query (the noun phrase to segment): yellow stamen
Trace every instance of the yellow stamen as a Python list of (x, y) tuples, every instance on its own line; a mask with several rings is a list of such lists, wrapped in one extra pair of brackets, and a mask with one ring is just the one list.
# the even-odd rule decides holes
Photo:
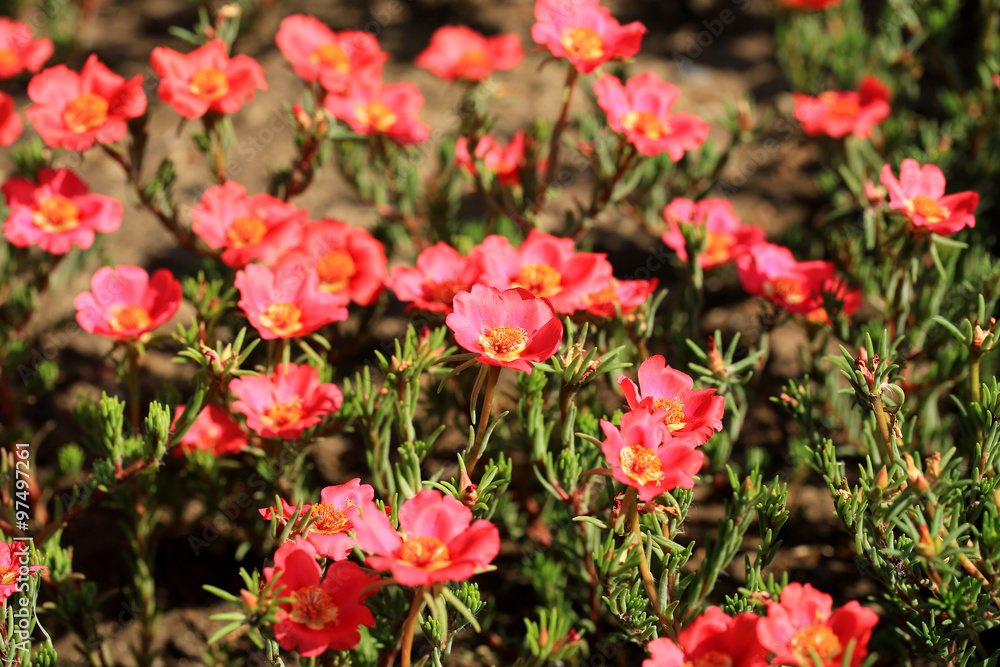
[(69, 130), (76, 133), (83, 133), (102, 126), (107, 119), (109, 107), (108, 101), (99, 95), (91, 93), (84, 93), (73, 99), (65, 108), (63, 112), (63, 120)]
[(479, 338), (479, 342), (482, 347), (484, 354), (498, 360), (508, 362), (518, 358), (526, 347), (529, 339), (527, 333), (521, 327), (511, 327), (501, 326), (491, 328)]

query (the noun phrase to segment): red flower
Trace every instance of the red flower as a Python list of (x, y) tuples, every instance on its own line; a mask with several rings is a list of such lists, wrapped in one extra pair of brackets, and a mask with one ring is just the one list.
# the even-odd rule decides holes
[(387, 263), (383, 244), (375, 239), (368, 231), (337, 220), (325, 220), (310, 223), (303, 228), (301, 243), (282, 257), (279, 267), (294, 266), (299, 273), (316, 273), (320, 291), (337, 294), (344, 303), (349, 300), (361, 305), (368, 305), (374, 302), (382, 292), (384, 279), (388, 276)]
[(563, 330), (562, 324), (548, 300), (534, 297), (529, 291), (519, 288), (502, 291), (483, 285), (473, 285), (471, 292), (459, 292), (454, 299), (454, 312), (447, 316), (446, 323), (455, 334), (456, 342), (465, 349), (478, 354), (477, 360), (488, 365), (513, 368), (531, 374), (533, 361), (543, 361), (551, 357), (559, 348)]
[(419, 586), (441, 581), (462, 581), (485, 569), (498, 554), (500, 542), (497, 527), (485, 520), (473, 520), (472, 511), (453, 497), (432, 489), (425, 489), (403, 503), (398, 512), (400, 533), (393, 529), (388, 517), (378, 512), (367, 512), (356, 524), (356, 539), (359, 547), (368, 554), (367, 565), (377, 570), (391, 570), (392, 577), (404, 586)]
[[(248, 444), (246, 435), (236, 422), (230, 417), (227, 411), (213, 404), (209, 404), (199, 414), (188, 430), (179, 442), (179, 447), (173, 451), (178, 457), (183, 453), (190, 454), (197, 450), (206, 450), (217, 456), (221, 456), (242, 451)], [(170, 429), (174, 429), (186, 406), (180, 405), (177, 410)]]
[(236, 274), (235, 285), (242, 295), (238, 304), (264, 340), (279, 338), (292, 338), (304, 336), (331, 322), (345, 320), (348, 315), (342, 296), (319, 290), (318, 275), (304, 270), (296, 265), (287, 264), (281, 265), (274, 271), (261, 265), (250, 264)]
[(433, 33), (429, 46), (413, 61), (416, 66), (429, 70), (435, 75), (452, 82), (461, 79), (472, 81), (479, 81), (487, 77), (495, 70), (511, 70), (522, 60), (524, 55), (519, 36), (512, 34), (487, 37), (466, 26), (443, 26)]
[(924, 230), (941, 235), (948, 235), (967, 227), (975, 227), (974, 211), (979, 202), (979, 194), (971, 190), (949, 195), (944, 195), (946, 183), (942, 172), (936, 165), (928, 164), (922, 167), (915, 159), (907, 158), (902, 161), (899, 181), (895, 178), (889, 165), (884, 165), (880, 178), (883, 185), (888, 189), (890, 197), (889, 206), (906, 214), (915, 230)]
[(761, 644), (757, 637), (757, 629), (760, 618), (752, 612), (744, 612), (732, 618), (717, 607), (710, 607), (691, 624), (679, 633), (677, 644), (667, 638), (656, 639), (648, 644), (652, 658), (644, 661), (642, 667), (683, 667), (687, 665), (726, 665), (730, 667), (766, 667), (768, 652)]
[(707, 269), (722, 265), (732, 261), (744, 254), (754, 245), (765, 242), (765, 234), (762, 229), (747, 225), (743, 225), (733, 212), (731, 203), (727, 200), (710, 198), (695, 202), (685, 198), (676, 198), (664, 209), (664, 216), (668, 224), (668, 230), (662, 237), (663, 242), (676, 252), (681, 261), (687, 262), (688, 258), (684, 237), (679, 224), (689, 224), (699, 227), (704, 227), (704, 233), (707, 237), (705, 251), (699, 255), (698, 260), (701, 267)]
[(604, 289), (612, 277), (612, 267), (603, 254), (575, 252), (573, 240), (555, 237), (533, 228), (522, 245), (515, 249), (505, 237), (497, 235), (488, 236), (471, 254), (481, 265), (483, 272), (482, 282), (499, 288), (520, 287), (528, 290), (536, 296), (550, 299), (559, 313), (571, 313), (581, 307), (583, 296)]
[(27, 566), (28, 546), (27, 542), (20, 541), (14, 544), (0, 541), (0, 602), (4, 601), (21, 588), (18, 584), (18, 580), (22, 568), (26, 570), (28, 574), (33, 574), (42, 569), (47, 569), (44, 565)]
[(825, 135), (838, 138), (853, 134), (861, 138), (868, 138), (874, 126), (887, 118), (890, 112), (891, 91), (874, 76), (866, 76), (862, 80), (858, 91), (844, 91), (834, 90), (823, 92), (817, 97), (811, 97), (798, 93), (793, 93), (795, 117), (802, 123), (805, 133), (810, 136)]
[(145, 270), (138, 266), (120, 265), (113, 269), (109, 266), (98, 269), (91, 280), (92, 292), (83, 292), (75, 296), (76, 320), (83, 329), (93, 334), (115, 337), (119, 340), (134, 339), (164, 324), (175, 314), (182, 300), (181, 283), (166, 269), (156, 270), (151, 278)]
[(420, 308), (432, 312), (451, 313), (454, 298), (457, 293), (470, 290), (473, 285), (478, 282), (481, 274), (480, 264), (471, 257), (461, 255), (442, 241), (420, 252), (414, 268), (393, 267), (385, 283), (401, 301), (412, 302), (410, 308)]
[(296, 649), (304, 657), (315, 657), (328, 650), (341, 651), (354, 649), (360, 641), (359, 626), (373, 627), (376, 621), (370, 610), (361, 603), (374, 591), (364, 592), (378, 580), (378, 576), (363, 571), (357, 564), (350, 561), (333, 562), (326, 569), (325, 577), (316, 559), (318, 551), (300, 536), (281, 545), (274, 555), (274, 567), (264, 567), (265, 581), (270, 582), (280, 574), (278, 581), (279, 597), (294, 599), (289, 603), (278, 605), (278, 621), (274, 626), (275, 639), (286, 650)]
[(316, 369), (310, 365), (280, 364), (271, 377), (259, 376), (243, 376), (233, 379), (229, 386), (234, 396), (238, 399), (231, 407), (235, 410), (247, 416), (247, 427), (265, 438), (279, 437), (288, 440), (296, 440), (304, 430), (318, 424), (323, 416), (337, 412), (344, 400), (340, 391), (333, 383), (321, 383)]
[(32, 78), (27, 87), (28, 96), (36, 103), (24, 112), (46, 144), (71, 150), (85, 150), (97, 142), (103, 144), (113, 143), (123, 138), (127, 130), (127, 121), (145, 113), (147, 102), (142, 86), (143, 76), (137, 75), (127, 81), (109, 70), (91, 53), (79, 74), (62, 65), (48, 68)]
[(413, 83), (399, 83), (384, 85), (378, 80), (367, 80), (353, 85), (342, 95), (331, 93), (326, 96), (324, 106), (331, 115), (348, 123), (355, 132), (365, 135), (384, 134), (396, 142), (403, 145), (419, 143), (427, 139), (431, 129), (417, 118), (417, 114), (424, 103), (424, 96)]
[(665, 424), (666, 411), (658, 410), (629, 412), (622, 416), (620, 430), (610, 422), (602, 419), (600, 425), (607, 439), (602, 443), (602, 450), (611, 467), (613, 477), (625, 485), (636, 488), (640, 500), (645, 502), (663, 493), (678, 487), (689, 489), (694, 487), (693, 477), (700, 469), (704, 459), (704, 453), (696, 447), (700, 442), (692, 437), (673, 436)]
[(811, 654), (814, 650), (825, 667), (839, 667), (849, 646), (853, 644), (849, 667), (856, 667), (862, 663), (867, 655), (867, 643), (879, 617), (876, 613), (863, 607), (856, 601), (851, 601), (832, 613), (832, 597), (817, 590), (808, 584), (790, 583), (783, 589), (779, 602), (767, 602), (767, 617), (761, 619), (757, 629), (762, 646), (777, 654), (771, 664), (810, 666), (815, 664)]
[(243, 185), (233, 180), (226, 183), (208, 188), (203, 194), (201, 201), (191, 209), (192, 229), (210, 248), (226, 248), (221, 258), (229, 267), (240, 268), (255, 259), (267, 263), (274, 262), (286, 250), (297, 245), (300, 241), (302, 226), (308, 215), (293, 205), (266, 194), (248, 196)]
[(46, 167), (39, 171), (37, 183), (18, 177), (11, 178), (1, 187), (10, 210), (4, 225), (4, 235), (14, 246), (23, 247), (35, 245), (48, 252), (59, 255), (66, 253), (75, 245), (83, 249), (90, 248), (95, 238), (95, 232), (109, 233), (119, 229), (123, 213), (122, 204), (113, 198), (99, 194), (89, 194), (88, 186), (69, 169), (54, 170)]
[(459, 137), (456, 142), (455, 151), (455, 164), (472, 174), (476, 174), (476, 161), (483, 161), (486, 170), (495, 175), (500, 185), (505, 186), (516, 185), (520, 183), (520, 176), (519, 169), (524, 160), (524, 145), (525, 135), (523, 131), (517, 131), (506, 147), (500, 145), (495, 138), (488, 134), (482, 136), (476, 144), (474, 161), (468, 150), (468, 139), (464, 137)]
[(566, 58), (582, 74), (589, 74), (597, 67), (612, 59), (627, 59), (638, 53), (646, 27), (640, 22), (633, 22), (623, 27), (611, 15), (610, 9), (599, 6), (599, 0), (576, 0), (570, 3), (563, 0), (537, 0), (535, 6), (536, 23), (531, 28), (532, 37), (537, 43), (547, 47), (556, 58)]
[(595, 89), (598, 104), (607, 114), (609, 126), (617, 132), (623, 133), (642, 155), (653, 156), (666, 152), (674, 162), (680, 160), (686, 150), (692, 150), (701, 145), (708, 136), (709, 126), (696, 116), (681, 113), (671, 114), (672, 108), (681, 94), (675, 85), (660, 79), (653, 73), (649, 72), (628, 80), (624, 87), (616, 76), (607, 73), (595, 82)]
[(782, 4), (793, 9), (818, 11), (830, 8), (839, 4), (844, 0), (778, 0), (779, 4)]
[[(374, 490), (370, 485), (360, 483), (360, 479), (354, 479), (342, 485), (325, 487), (321, 492), (321, 500), (318, 504), (303, 504), (301, 516), (314, 519), (304, 538), (315, 547), (318, 554), (338, 561), (348, 558), (355, 544), (355, 540), (347, 533), (355, 530), (355, 522), (359, 520), (364, 512), (379, 513), (373, 502)], [(282, 499), (282, 515), (278, 520), (284, 522), (291, 518), (297, 509)], [(273, 511), (271, 507), (259, 509), (260, 514), (267, 520), (271, 519)]]
[(0, 91), (0, 146), (9, 146), (16, 142), (23, 130), (23, 123), (20, 116), (15, 109), (15, 101), (12, 97)]
[(182, 54), (166, 47), (154, 47), (151, 56), (151, 65), (161, 80), (157, 91), (160, 98), (185, 118), (200, 118), (210, 110), (221, 113), (234, 113), (242, 107), (246, 99), (254, 100), (254, 89), (267, 90), (262, 67), (252, 57), (240, 55), (230, 58), (225, 41), (221, 39), (216, 39), (187, 54)]
[(6, 79), (14, 77), (24, 70), (34, 73), (38, 71), (51, 56), (54, 49), (52, 41), (47, 38), (34, 39), (31, 28), (23, 22), (0, 16), (0, 79)]
[(283, 19), (274, 40), (282, 54), (291, 64), (296, 74), (307, 82), (319, 81), (326, 90), (339, 93), (345, 90), (352, 80), (361, 80), (381, 76), (382, 66), (389, 55), (381, 51), (375, 37), (367, 32), (349, 30), (336, 33), (313, 16), (295, 14)]
[(833, 293), (842, 303), (842, 312), (849, 315), (853, 313), (860, 307), (861, 299), (860, 290), (848, 290), (846, 284), (837, 277), (833, 263), (826, 261), (813, 261), (797, 262), (788, 248), (768, 243), (762, 243), (754, 246), (745, 254), (738, 259), (738, 273), (744, 289), (751, 294), (766, 298), (789, 312), (804, 315), (811, 321), (830, 324), (829, 315), (823, 306), (823, 292)]
[(596, 316), (606, 318), (615, 318), (619, 309), (623, 316), (627, 316), (646, 301), (650, 294), (654, 292), (658, 284), (658, 278), (653, 278), (649, 280), (626, 280), (622, 281), (612, 278), (609, 284), (603, 289), (584, 295), (582, 301), (582, 309)]
[(691, 376), (666, 365), (663, 355), (655, 355), (643, 362), (638, 369), (638, 386), (625, 376), (620, 376), (618, 380), (630, 410), (665, 410), (664, 423), (673, 434), (691, 436), (700, 444), (708, 440), (716, 432), (721, 431), (725, 404), (724, 397), (716, 395), (714, 389), (694, 390)]

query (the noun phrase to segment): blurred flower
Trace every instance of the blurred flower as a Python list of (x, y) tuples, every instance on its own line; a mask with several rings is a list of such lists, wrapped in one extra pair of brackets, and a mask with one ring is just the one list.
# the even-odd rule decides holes
[(2, 229), (8, 241), (19, 248), (35, 245), (52, 254), (60, 255), (67, 252), (75, 245), (85, 250), (93, 244), (96, 232), (109, 233), (118, 229), (122, 221), (123, 207), (119, 201), (101, 194), (88, 194), (89, 187), (69, 169), (53, 169), (46, 167), (39, 170), (37, 183), (18, 177), (11, 177), (2, 187), (10, 211)]
[(216, 39), (185, 55), (166, 47), (154, 47), (151, 56), (151, 64), (157, 75), (161, 78), (157, 92), (161, 99), (172, 106), (184, 118), (200, 118), (210, 110), (221, 113), (234, 113), (242, 107), (246, 99), (253, 100), (255, 89), (267, 90), (262, 67), (252, 57), (240, 55), (230, 58), (225, 41), (221, 39)]
[(473, 521), (472, 511), (453, 497), (432, 489), (425, 489), (403, 503), (398, 512), (400, 533), (394, 530), (386, 514), (368, 511), (356, 524), (356, 538), (358, 547), (369, 554), (366, 564), (376, 570), (390, 570), (393, 578), (404, 586), (419, 586), (441, 581), (462, 581), (485, 569), (498, 554), (500, 543), (498, 528), (490, 522), (482, 519)]
[(341, 295), (319, 290), (319, 276), (314, 272), (309, 272), (298, 266), (289, 264), (281, 265), (274, 271), (262, 265), (250, 264), (236, 274), (235, 285), (242, 295), (238, 304), (264, 340), (305, 336), (330, 323), (347, 319), (348, 311), (344, 306), (346, 302)]
[(461, 255), (454, 249), (443, 242), (439, 242), (420, 253), (413, 268), (396, 266), (391, 269), (386, 284), (402, 302), (411, 302), (410, 308), (418, 308), (432, 312), (451, 313), (454, 298), (457, 293), (469, 290), (478, 281), (481, 274), (479, 263), (470, 257)]
[(706, 239), (705, 250), (698, 257), (699, 265), (705, 269), (713, 268), (733, 261), (748, 251), (751, 246), (765, 241), (765, 232), (760, 228), (743, 224), (735, 214), (729, 200), (714, 198), (703, 199), (697, 202), (684, 198), (675, 198), (663, 211), (669, 230), (662, 235), (663, 242), (676, 252), (680, 261), (687, 262), (688, 258), (684, 237), (680, 225), (688, 224), (703, 228)]
[(367, 79), (350, 86), (344, 94), (327, 94), (323, 105), (331, 115), (348, 123), (355, 132), (365, 135), (382, 134), (402, 145), (419, 143), (427, 139), (431, 129), (416, 117), (424, 102), (424, 96), (413, 83), (399, 83), (383, 85), (380, 79)]
[(280, 364), (271, 377), (262, 376), (241, 376), (232, 380), (229, 387), (236, 399), (232, 406), (235, 410), (247, 416), (247, 427), (265, 438), (279, 437), (288, 440), (296, 440), (304, 430), (318, 424), (323, 416), (337, 412), (344, 400), (340, 391), (333, 383), (321, 383), (316, 369), (310, 365)]
[(599, 6), (599, 0), (576, 0), (570, 3), (563, 0), (537, 0), (534, 9), (536, 22), (530, 30), (534, 41), (550, 50), (554, 57), (567, 59), (582, 74), (588, 74), (603, 63), (613, 59), (620, 60), (630, 58), (640, 51), (642, 37), (646, 31), (645, 25), (638, 21), (622, 26), (611, 15), (610, 9)]
[(414, 61), (414, 65), (428, 70), (437, 76), (452, 82), (461, 79), (472, 81), (480, 81), (496, 70), (511, 70), (523, 59), (524, 55), (519, 36), (512, 34), (487, 37), (466, 26), (443, 26), (435, 31), (431, 37), (430, 44)]
[(151, 276), (139, 266), (120, 265), (113, 268), (105, 266), (97, 270), (91, 281), (92, 292), (83, 292), (75, 296), (76, 320), (81, 327), (89, 333), (113, 337), (119, 340), (134, 339), (162, 325), (175, 314), (182, 300), (182, 290), (180, 282), (166, 269), (159, 269)]
[(23, 568), (30, 575), (47, 567), (42, 565), (30, 566), (25, 565), (27, 561), (26, 554), (20, 550), (22, 546), (27, 548), (27, 542), (19, 542), (16, 549), (13, 544), (0, 540), (0, 602), (4, 601), (20, 589), (24, 588), (23, 582), (20, 587), (17, 582)]
[[(248, 446), (247, 436), (225, 409), (210, 403), (200, 412), (173, 452), (179, 456), (183, 453), (190, 454), (197, 450), (210, 451), (213, 455), (220, 456), (239, 452)], [(172, 431), (187, 407), (182, 405), (177, 408), (171, 427)]]
[(337, 93), (344, 91), (352, 81), (381, 76), (382, 68), (389, 55), (382, 52), (375, 37), (364, 31), (347, 30), (337, 33), (313, 16), (295, 14), (283, 19), (275, 38), (276, 43), (283, 56), (291, 63), (296, 74), (307, 82), (319, 81), (326, 90)]
[(601, 289), (583, 296), (581, 305), (581, 309), (595, 316), (611, 319), (617, 316), (616, 306), (626, 318), (647, 300), (650, 294), (654, 292), (659, 282), (656, 277), (649, 280), (619, 280), (612, 278), (607, 286)]
[(890, 197), (889, 206), (904, 213), (908, 216), (915, 231), (921, 230), (947, 236), (966, 227), (975, 227), (975, 218), (973, 213), (979, 202), (979, 194), (973, 191), (966, 191), (945, 196), (946, 181), (942, 171), (933, 164), (920, 165), (916, 160), (908, 158), (903, 160), (898, 181), (894, 176), (891, 167), (887, 164), (883, 167), (880, 177), (882, 184), (888, 189)]
[(777, 0), (777, 3), (793, 9), (818, 11), (830, 8), (840, 4), (844, 0)]
[(470, 292), (460, 292), (454, 298), (454, 312), (447, 316), (446, 323), (455, 334), (456, 342), (463, 348), (479, 355), (476, 360), (489, 365), (512, 368), (531, 374), (533, 361), (543, 361), (551, 357), (560, 347), (563, 327), (548, 299), (534, 297), (529, 291), (519, 288), (502, 291), (483, 285), (474, 285)]
[(488, 134), (482, 136), (476, 144), (474, 161), (468, 150), (468, 139), (464, 136), (457, 139), (455, 147), (455, 164), (472, 174), (476, 174), (476, 161), (482, 161), (487, 171), (495, 175), (500, 185), (505, 186), (516, 185), (520, 183), (520, 176), (519, 169), (524, 160), (524, 147), (525, 135), (523, 131), (517, 131), (506, 146), (502, 146), (495, 138)]
[(31, 28), (24, 22), (10, 19), (6, 17), (0, 17), (0, 79), (9, 79), (26, 70), (32, 73), (38, 72), (42, 66), (52, 55), (54, 49), (53, 42), (47, 38), (34, 39)]
[(99, 61), (95, 54), (90, 54), (79, 74), (61, 65), (46, 69), (33, 77), (28, 85), (27, 92), (34, 104), (25, 111), (25, 115), (48, 146), (83, 151), (96, 143), (107, 144), (123, 139), (127, 130), (127, 121), (146, 112), (147, 100), (142, 86), (143, 76), (137, 75), (128, 80), (115, 74)]
[(729, 667), (767, 667), (768, 652), (761, 644), (757, 637), (758, 616), (752, 612), (744, 612), (732, 618), (717, 607), (709, 607), (688, 626), (678, 634), (677, 644), (668, 638), (661, 638), (648, 643), (651, 657), (643, 662), (642, 667), (684, 667), (689, 665), (706, 666), (725, 665)]
[(674, 162), (681, 159), (685, 151), (695, 149), (705, 141), (709, 133), (709, 126), (697, 116), (680, 113), (671, 114), (672, 108), (681, 94), (675, 85), (660, 79), (652, 71), (629, 79), (623, 86), (617, 77), (607, 73), (596, 81), (594, 87), (598, 105), (606, 112), (609, 126), (617, 132), (623, 133), (642, 155), (653, 156), (666, 152)]
[(862, 79), (858, 91), (848, 91), (832, 90), (823, 92), (817, 97), (812, 97), (799, 93), (793, 93), (795, 118), (800, 121), (806, 134), (810, 136), (824, 135), (837, 138), (852, 134), (861, 138), (868, 138), (874, 126), (887, 118), (891, 110), (890, 105), (891, 91), (875, 76), (867, 76)]
[(16, 112), (14, 98), (2, 92), (0, 92), (0, 146), (9, 146), (15, 143), (20, 136), (23, 130), (23, 123), (20, 115)]

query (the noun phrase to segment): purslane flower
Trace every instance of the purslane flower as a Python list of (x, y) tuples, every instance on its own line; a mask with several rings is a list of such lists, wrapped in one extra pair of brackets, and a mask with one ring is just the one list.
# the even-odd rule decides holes
[(693, 665), (704, 666), (725, 665), (729, 667), (764, 667), (768, 665), (768, 651), (761, 644), (757, 636), (757, 630), (760, 618), (752, 612), (744, 612), (732, 618), (717, 607), (709, 607), (678, 635), (677, 644), (668, 638), (655, 639), (647, 645), (652, 657), (643, 662), (642, 667), (685, 667)]
[(233, 113), (239, 110), (248, 98), (252, 101), (256, 90), (267, 90), (262, 67), (252, 58), (245, 55), (229, 56), (225, 41), (221, 39), (216, 39), (186, 54), (182, 54), (166, 47), (154, 47), (151, 56), (151, 65), (161, 80), (157, 91), (160, 98), (172, 106), (177, 113), (186, 118), (200, 118), (210, 110), (220, 113)]
[(645, 25), (637, 21), (623, 26), (611, 16), (610, 9), (600, 6), (599, 0), (576, 0), (569, 2), (562, 0), (537, 0), (534, 9), (536, 22), (530, 30), (534, 41), (547, 48), (555, 58), (566, 58), (582, 74), (588, 74), (605, 62), (630, 58), (639, 52), (642, 38), (646, 31)]
[(76, 320), (81, 327), (89, 333), (113, 337), (119, 340), (133, 340), (167, 322), (176, 312), (182, 300), (182, 290), (180, 282), (166, 269), (159, 269), (151, 276), (139, 266), (120, 265), (114, 268), (106, 267), (99, 268), (91, 280), (92, 292), (83, 292), (75, 296)]
[(30, 27), (24, 22), (10, 19), (6, 17), (0, 17), (0, 80), (12, 78), (24, 71), (34, 73), (39, 71), (44, 63), (52, 56), (54, 49), (53, 42), (47, 38), (35, 38)]
[(861, 138), (869, 138), (874, 126), (880, 123), (889, 116), (891, 92), (879, 79), (873, 76), (866, 76), (862, 80), (857, 91), (847, 91), (833, 90), (823, 92), (817, 97), (812, 97), (799, 93), (793, 93), (795, 119), (800, 121), (806, 134), (812, 136), (824, 135), (837, 138), (852, 134)]
[(22, 566), (29, 575), (48, 568), (42, 565), (27, 566), (25, 556), (20, 548), (28, 543), (18, 542), (16, 547), (11, 543), (0, 540), (0, 603), (15, 593), (20, 587), (18, 581)]
[(228, 388), (238, 400), (233, 403), (233, 409), (247, 416), (247, 427), (265, 438), (279, 437), (288, 440), (296, 440), (304, 430), (319, 423), (322, 417), (337, 412), (344, 400), (336, 384), (320, 382), (317, 370), (310, 365), (280, 364), (271, 377), (261, 376), (242, 376), (232, 380)]
[[(197, 450), (209, 451), (216, 457), (239, 452), (247, 447), (248, 441), (245, 433), (223, 408), (210, 403), (199, 414), (188, 430), (178, 443), (178, 447), (174, 450), (175, 454), (192, 453)], [(171, 427), (173, 429), (187, 407), (182, 405), (177, 408)]]
[(0, 91), (0, 146), (9, 146), (15, 143), (23, 131), (23, 123), (21, 117), (16, 111), (14, 98)]
[(907, 158), (902, 161), (899, 180), (895, 178), (891, 168), (888, 164), (883, 167), (880, 177), (882, 184), (887, 188), (890, 197), (889, 206), (907, 215), (914, 229), (944, 235), (952, 234), (967, 226), (971, 228), (975, 226), (974, 212), (979, 202), (979, 194), (971, 190), (945, 196), (946, 181), (942, 171), (936, 165), (928, 164), (921, 166), (915, 159)]
[(375, 37), (367, 32), (354, 30), (347, 30), (337, 33), (313, 16), (294, 14), (283, 19), (275, 38), (276, 43), (283, 56), (290, 62), (296, 74), (307, 82), (319, 81), (326, 91), (338, 93), (344, 91), (352, 81), (381, 76), (382, 67), (389, 54), (382, 52)]
[(424, 103), (424, 97), (415, 85), (407, 82), (384, 85), (379, 78), (365, 80), (352, 85), (342, 94), (329, 93), (326, 97), (323, 105), (331, 115), (346, 122), (356, 132), (363, 135), (382, 134), (402, 145), (415, 144), (426, 140), (430, 133), (430, 127), (418, 119), (417, 115)]
[(443, 242), (439, 242), (419, 253), (415, 267), (392, 267), (386, 284), (402, 302), (411, 302), (410, 308), (418, 308), (432, 312), (449, 313), (453, 312), (453, 303), (456, 293), (470, 291), (473, 285), (478, 282), (482, 272), (478, 262), (473, 257), (460, 255), (458, 251)]
[(581, 309), (595, 316), (609, 319), (616, 317), (619, 310), (626, 319), (654, 292), (659, 282), (656, 277), (649, 280), (619, 280), (612, 278), (607, 286), (600, 290), (584, 295), (581, 302)]
[(675, 198), (664, 210), (664, 217), (668, 225), (668, 231), (662, 235), (663, 242), (676, 252), (680, 261), (687, 262), (688, 258), (684, 236), (680, 225), (687, 224), (703, 228), (706, 242), (705, 249), (698, 257), (699, 265), (707, 270), (733, 261), (744, 254), (754, 245), (765, 242), (765, 233), (761, 228), (743, 224), (736, 216), (729, 201), (724, 199), (708, 198), (697, 202), (684, 198)]
[(348, 315), (344, 299), (341, 295), (319, 290), (319, 276), (292, 264), (280, 265), (274, 270), (258, 264), (249, 264), (243, 270), (238, 271), (234, 282), (241, 295), (238, 305), (264, 340), (279, 338), (292, 338), (304, 336), (331, 322), (345, 320)]
[(439, 77), (452, 82), (457, 80), (480, 81), (496, 70), (511, 70), (523, 59), (524, 55), (519, 36), (512, 34), (486, 37), (467, 26), (443, 26), (433, 33), (428, 47), (418, 55), (414, 62), (416, 66), (426, 69)]
[(517, 131), (506, 146), (500, 144), (495, 138), (488, 134), (482, 136), (476, 144), (475, 159), (470, 155), (468, 147), (468, 138), (459, 136), (455, 144), (455, 164), (470, 173), (475, 174), (477, 170), (476, 161), (482, 161), (486, 170), (495, 175), (498, 183), (503, 186), (516, 185), (520, 183), (520, 174), (519, 170), (524, 161), (524, 147), (525, 135), (523, 131)]

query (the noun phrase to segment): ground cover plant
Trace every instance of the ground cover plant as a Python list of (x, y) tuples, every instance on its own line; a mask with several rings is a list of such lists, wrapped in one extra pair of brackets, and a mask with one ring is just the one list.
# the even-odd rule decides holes
[[(788, 0), (761, 5), (790, 94), (788, 106), (734, 97), (713, 116), (690, 112), (680, 87), (640, 64), (658, 15), (632, 21), (596, 0), (538, 0), (529, 4), (531, 43), (512, 33), (487, 34), (454, 20), (437, 23), (412, 62), (458, 92), (447, 123), (428, 123), (422, 88), (396, 74), (378, 29), (403, 3), (373, 8), (374, 22), (347, 30), (275, 3), (210, 4), (171, 21), (140, 72), (127, 77), (100, 54), (80, 51), (73, 30), (105, 20), (101, 3), (9, 2), (0, 24), (0, 144), (6, 146), (0, 250), (0, 660), (5, 667), (35, 665), (594, 665), (693, 666), (995, 665), (1000, 594), (1000, 390), (993, 361), (1000, 266), (993, 254), (1000, 133), (1000, 5), (990, 0), (933, 3)], [(733, 202), (792, 134), (810, 149), (810, 207), (780, 234), (741, 219)], [(748, 18), (746, 3), (716, 6), (690, 44), (672, 54), (670, 73), (694, 73), (713, 40)], [(142, 215), (157, 222), (172, 254), (167, 266), (118, 261), (128, 248), (115, 242)], [(267, 40), (295, 94), (268, 110), (262, 101), (276, 79), (242, 47), (272, 17)], [(540, 77), (553, 70), (562, 83), (551, 108), (505, 93), (500, 76)], [(334, 181), (366, 215), (366, 225), (299, 204)], [(800, 542), (809, 524), (791, 510), (807, 490), (838, 536), (826, 544)], [(86, 278), (66, 319), (48, 317), (47, 305), (75, 274)], [(106, 168), (124, 194), (112, 197), (87, 182)], [(239, 117), (259, 109), (270, 129), (246, 136)], [(530, 119), (508, 132), (504, 119), (518, 104), (530, 107)], [(100, 354), (68, 356), (78, 338), (100, 341)], [(793, 358), (795, 374), (776, 372), (777, 357)], [(780, 173), (766, 195), (784, 201)]]

